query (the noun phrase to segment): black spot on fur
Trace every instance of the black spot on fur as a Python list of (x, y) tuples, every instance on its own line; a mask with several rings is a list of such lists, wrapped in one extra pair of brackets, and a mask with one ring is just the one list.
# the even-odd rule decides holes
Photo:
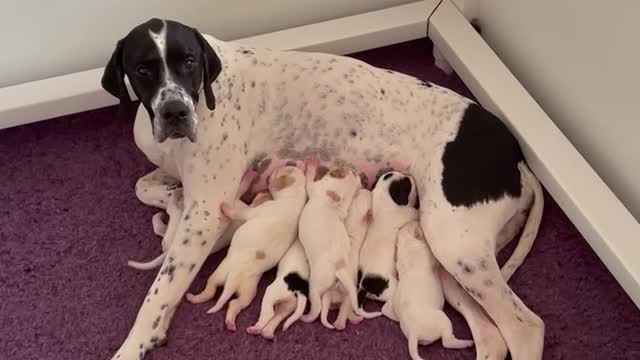
[(479, 266), (480, 270), (485, 271), (489, 270), (488, 269), (488, 261), (486, 259), (482, 259), (479, 263)]
[(158, 290), (160, 289), (157, 288), (154, 290), (154, 294), (157, 295), (158, 294)]
[(381, 89), (380, 92), (382, 95), (385, 95), (385, 90), (383, 89)]
[(196, 265), (194, 262), (193, 264), (191, 264), (189, 268), (189, 272), (192, 272), (194, 269)]
[(307, 297), (309, 293), (309, 286), (308, 281), (301, 278), (297, 272), (289, 272), (284, 278), (284, 280), (287, 285), (289, 291), (294, 292), (298, 292), (302, 294)]
[(351, 137), (355, 137), (357, 136), (357, 132), (355, 130), (351, 130), (350, 133)]
[(162, 306), (161, 304), (161, 310), (163, 310), (167, 308), (169, 306), (167, 304), (163, 304)]
[(185, 238), (182, 243), (183, 245), (187, 245), (190, 241), (189, 238)]
[(418, 84), (421, 86), (429, 88), (432, 87), (432, 84), (428, 82), (424, 81), (422, 81)]
[(523, 160), (523, 155), (517, 141), (506, 126), (494, 115), (476, 104), (470, 104), (462, 119), (455, 139), (447, 144), (442, 158), (443, 166), (442, 185), (445, 196), (451, 205), (470, 207), (475, 204), (499, 199), (506, 195), (518, 198), (521, 194), (521, 181), (518, 163)]
[(463, 273), (468, 274), (473, 274), (474, 272), (474, 268), (469, 265), (465, 263), (460, 260), (458, 260), (457, 265), (462, 269)]
[(254, 82), (256, 81), (251, 81), (251, 88), (255, 88), (256, 83)]
[(376, 296), (380, 296), (384, 291), (384, 290), (388, 288), (388, 280), (378, 275), (372, 275), (368, 274), (362, 279), (361, 288), (365, 290), (366, 293), (372, 294)]
[(389, 189), (389, 194), (392, 199), (397, 205), (401, 206), (405, 206), (409, 204), (409, 196), (412, 189), (412, 185), (411, 181), (407, 176), (402, 178), (394, 181), (390, 184)]
[(152, 329), (155, 330), (159, 324), (161, 317), (162, 316), (158, 316), (154, 321), (152, 325)]

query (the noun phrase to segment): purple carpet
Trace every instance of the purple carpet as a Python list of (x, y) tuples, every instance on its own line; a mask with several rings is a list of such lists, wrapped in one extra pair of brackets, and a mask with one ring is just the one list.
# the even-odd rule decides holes
[[(128, 259), (148, 259), (160, 253), (160, 239), (152, 233), (151, 216), (157, 210), (144, 206), (134, 196), (134, 182), (153, 168), (133, 144), (132, 125), (117, 119), (115, 107), (103, 109), (6, 130), (0, 132), (0, 265), (0, 359), (30, 360), (59, 359), (108, 359), (125, 338), (155, 273), (136, 271), (125, 266)], [(545, 359), (640, 359), (640, 312), (552, 199), (548, 197), (539, 236), (529, 257), (510, 282), (517, 293), (546, 323)], [(273, 279), (273, 272), (264, 277), (256, 300), (238, 319), (239, 331), (233, 335), (224, 331), (223, 314), (206, 315), (209, 304), (197, 306), (185, 303), (178, 309), (169, 332), (169, 344), (148, 354), (148, 359), (408, 359), (405, 340), (397, 324), (381, 318), (338, 332), (327, 331), (318, 324), (296, 324), (286, 333), (277, 332), (274, 343), (245, 334), (244, 329), (255, 321), (264, 287)], [(434, 67), (430, 41), (420, 40), (354, 55), (375, 65), (389, 68), (446, 86), (466, 95), (468, 91), (459, 79), (446, 76)], [(427, 359), (475, 359), (474, 350), (444, 350), (439, 343), (420, 350)], [(224, 254), (217, 254), (210, 258), (196, 279), (193, 289), (199, 290)], [(450, 310), (458, 337), (468, 338), (471, 334), (459, 315)]]

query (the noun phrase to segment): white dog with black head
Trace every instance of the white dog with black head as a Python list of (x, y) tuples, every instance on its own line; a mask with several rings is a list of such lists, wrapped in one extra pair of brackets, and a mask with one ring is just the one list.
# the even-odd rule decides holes
[[(527, 223), (526, 237), (535, 238), (543, 200), (534, 189), (538, 182), (527, 166), (517, 139), (500, 119), (471, 100), (445, 88), (396, 72), (379, 68), (353, 58), (326, 54), (251, 47), (202, 34), (196, 29), (171, 20), (152, 19), (133, 28), (118, 43), (105, 69), (101, 86), (119, 99), (125, 116), (135, 110), (124, 81), (126, 77), (141, 103), (135, 116), (134, 139), (147, 158), (159, 168), (139, 181), (162, 186), (167, 179), (183, 183), (185, 211), (175, 234), (177, 239), (191, 238), (190, 242), (174, 241), (155, 280), (142, 304), (131, 330), (112, 358), (122, 360), (139, 359), (164, 339), (173, 315), (198, 271), (230, 221), (220, 213), (220, 203), (233, 201), (243, 174), (260, 160), (278, 163), (317, 155), (328, 168), (347, 165), (356, 169), (368, 184), (381, 169), (391, 168), (413, 176), (421, 201), (420, 221), (435, 257), (453, 278), (444, 285), (445, 298), (463, 313), (473, 332), (479, 358), (504, 358), (507, 346), (513, 358), (528, 360), (543, 357), (544, 322), (522, 302), (507, 284), (496, 261), (495, 250), (502, 247)], [(261, 181), (273, 171), (266, 167)], [(484, 285), (487, 279), (492, 280), (492, 287)], [(141, 303), (132, 299), (131, 307)]]

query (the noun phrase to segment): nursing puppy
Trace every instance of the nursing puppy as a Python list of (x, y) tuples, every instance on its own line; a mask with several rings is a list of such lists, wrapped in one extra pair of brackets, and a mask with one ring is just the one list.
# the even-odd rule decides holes
[(299, 224), (299, 237), (305, 251), (310, 267), (309, 295), (310, 311), (301, 318), (306, 322), (313, 322), (320, 315), (322, 306), (322, 296), (338, 281), (346, 291), (348, 296), (357, 315), (367, 318), (378, 317), (382, 313), (368, 313), (358, 307), (356, 284), (356, 279), (353, 275), (351, 261), (349, 257), (350, 241), (345, 225), (346, 220), (350, 206), (357, 191), (362, 188), (360, 177), (353, 170), (343, 167), (335, 168), (315, 183), (314, 181), (319, 163), (318, 158), (305, 159), (306, 171), (306, 186), (309, 200), (302, 211)]
[(265, 338), (272, 339), (276, 328), (283, 319), (291, 314), (283, 326), (283, 330), (287, 330), (290, 326), (302, 316), (306, 306), (309, 290), (309, 267), (303, 247), (299, 240), (295, 240), (279, 262), (275, 279), (267, 288), (263, 297), (259, 319), (255, 324), (247, 329), (247, 333), (255, 335), (261, 335)]
[[(349, 254), (351, 275), (355, 278), (357, 277), (357, 268), (359, 260), (359, 253), (367, 231), (371, 216), (370, 212), (372, 195), (370, 191), (366, 189), (360, 189), (355, 196), (350, 207), (348, 215), (345, 221), (345, 227), (349, 236), (350, 242), (350, 247)], [(345, 329), (347, 318), (352, 324), (356, 324), (362, 321), (362, 317), (356, 315), (352, 306), (350, 299), (346, 296), (346, 290), (341, 284), (336, 284), (322, 296), (321, 322), (326, 328), (341, 330)], [(339, 305), (339, 311), (336, 319), (332, 325), (327, 321), (329, 309), (335, 304)]]
[(398, 230), (408, 222), (418, 219), (419, 213), (416, 208), (417, 200), (417, 192), (413, 177), (395, 171), (383, 173), (376, 183), (372, 192), (372, 219), (360, 252), (359, 275), (359, 290), (358, 297), (361, 304), (367, 298), (383, 301), (387, 301), (392, 295), (397, 283), (394, 257)]
[(226, 257), (210, 277), (204, 290), (199, 295), (187, 294), (187, 300), (193, 303), (201, 303), (212, 299), (215, 295), (217, 287), (224, 284), (224, 290), (215, 305), (207, 313), (214, 313), (221, 309), (236, 292), (239, 297), (229, 302), (225, 323), (229, 331), (236, 331), (235, 318), (240, 311), (248, 306), (255, 296), (258, 282), (262, 274), (276, 265), (296, 238), (298, 229), (298, 219), (306, 201), (305, 178), (302, 170), (292, 166), (285, 166), (275, 171), (270, 178), (269, 190), (273, 199), (253, 208), (237, 203), (235, 207), (224, 201), (220, 207), (223, 214), (233, 220), (245, 220), (244, 224), (240, 226), (234, 235)]
[[(180, 186), (172, 192), (169, 198), (166, 210), (169, 220), (166, 225), (162, 220), (162, 212), (156, 213), (152, 218), (152, 224), (154, 232), (157, 236), (162, 236), (162, 253), (155, 258), (147, 262), (128, 261), (128, 266), (140, 270), (148, 270), (156, 268), (162, 264), (167, 254), (167, 251), (173, 242), (176, 230), (181, 220), (182, 214), (184, 210), (184, 201), (183, 190)], [(235, 232), (244, 222), (243, 220), (233, 220), (212, 249), (210, 253), (212, 254), (226, 247), (230, 244), (232, 237)], [(249, 190), (253, 181), (259, 175), (254, 171), (247, 171), (241, 180), (237, 194), (237, 199)], [(257, 194), (250, 206), (254, 207), (272, 198), (268, 192)]]
[(443, 290), (439, 275), (439, 264), (433, 255), (427, 243), (423, 233), (417, 221), (412, 221), (401, 228), (397, 235), (397, 255), (396, 266), (398, 274), (398, 284), (392, 296), (385, 304), (382, 309), (383, 313), (392, 320), (399, 321), (401, 329), (408, 341), (408, 349), (412, 360), (421, 360), (418, 350), (418, 345), (428, 345), (441, 337), (443, 347), (451, 349), (460, 349), (470, 347), (475, 343), (471, 340), (461, 340), (454, 337), (451, 321), (443, 311), (444, 301)]

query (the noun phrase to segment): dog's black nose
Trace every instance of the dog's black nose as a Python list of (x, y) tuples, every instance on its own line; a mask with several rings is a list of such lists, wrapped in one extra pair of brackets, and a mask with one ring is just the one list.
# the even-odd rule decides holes
[(182, 121), (186, 120), (190, 112), (188, 107), (183, 102), (175, 100), (166, 102), (161, 108), (160, 113), (162, 118), (169, 122), (173, 122), (178, 123)]

